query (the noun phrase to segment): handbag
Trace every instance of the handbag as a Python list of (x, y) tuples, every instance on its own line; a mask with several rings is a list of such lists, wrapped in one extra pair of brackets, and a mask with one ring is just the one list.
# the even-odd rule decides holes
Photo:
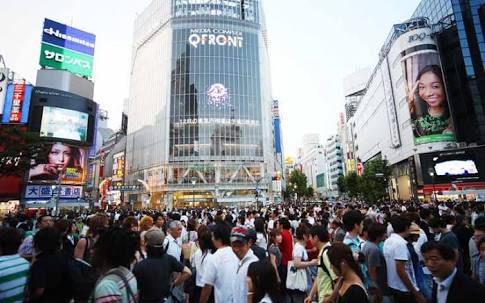
[[(294, 290), (298, 290), (304, 292), (306, 292), (308, 288), (308, 279), (306, 271), (304, 268), (300, 269), (297, 269), (293, 261), (289, 261), (288, 263), (287, 270), (287, 276), (286, 285), (287, 289)], [(303, 260), (303, 254), (301, 259)]]

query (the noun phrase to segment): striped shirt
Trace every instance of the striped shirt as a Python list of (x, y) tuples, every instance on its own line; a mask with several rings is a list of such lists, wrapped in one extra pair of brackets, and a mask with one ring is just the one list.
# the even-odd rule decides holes
[[(93, 302), (98, 303), (110, 303), (114, 302), (125, 303), (133, 303), (137, 300), (138, 296), (138, 292), (137, 283), (135, 276), (127, 269), (121, 266), (111, 270), (97, 283), (95, 289)], [(115, 270), (122, 273), (128, 282), (130, 288), (133, 294), (137, 298), (130, 297), (129, 293), (124, 282), (118, 275), (114, 274)]]
[(29, 262), (17, 254), (15, 255), (0, 256), (0, 302), (5, 303), (22, 303), (24, 298), (24, 290), (27, 283), (27, 278), (29, 271)]

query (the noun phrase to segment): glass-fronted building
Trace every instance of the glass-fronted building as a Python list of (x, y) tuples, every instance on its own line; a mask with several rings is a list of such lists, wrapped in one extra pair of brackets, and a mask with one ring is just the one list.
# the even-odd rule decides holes
[[(154, 0), (150, 5), (137, 19), (135, 26), (131, 81), (126, 166), (129, 183), (145, 182), (153, 204), (157, 203), (178, 206), (195, 204), (255, 202), (257, 196), (265, 200), (271, 198), (271, 180), (275, 173), (275, 153), (273, 142), (272, 106), (267, 49), (266, 31), (260, 0), (235, 0), (213, 1), (189, 0)], [(136, 193), (130, 193), (130, 201), (134, 201)]]

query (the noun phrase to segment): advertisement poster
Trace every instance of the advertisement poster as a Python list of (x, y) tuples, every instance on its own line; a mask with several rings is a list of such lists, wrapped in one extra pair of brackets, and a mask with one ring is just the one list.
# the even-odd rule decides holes
[(116, 182), (123, 181), (124, 173), (125, 161), (125, 157), (124, 152), (116, 153), (113, 157), (112, 182)]
[(66, 145), (62, 143), (53, 143), (51, 144), (47, 144), (43, 154), (37, 160), (36, 165), (32, 166), (29, 172), (29, 182), (35, 182), (39, 181), (56, 184), (60, 181), (61, 184), (79, 184), (84, 182), (87, 168), (86, 167), (86, 151), (82, 148)]
[(87, 138), (88, 122), (89, 114), (77, 111), (54, 107), (45, 106), (43, 109), (43, 113), (41, 123), (40, 136), (43, 137), (66, 139), (86, 142)]
[(402, 61), (406, 84), (406, 91), (408, 106), (410, 112), (415, 144), (421, 144), (434, 142), (455, 141), (455, 134), (452, 120), (450, 113), (446, 92), (444, 80), (438, 54), (435, 50), (413, 54)]

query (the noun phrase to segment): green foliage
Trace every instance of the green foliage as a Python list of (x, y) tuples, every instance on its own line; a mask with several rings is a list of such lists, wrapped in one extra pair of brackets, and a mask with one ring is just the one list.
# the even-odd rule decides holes
[(312, 186), (308, 186), (307, 189), (306, 194), (305, 196), (310, 198), (313, 197), (314, 193), (314, 188)]
[(347, 192), (346, 181), (346, 177), (342, 175), (337, 179), (337, 183), (338, 191), (341, 193), (345, 193)]
[[(308, 192), (307, 183), (307, 177), (299, 170), (295, 169), (290, 173), (287, 185), (287, 190), (285, 194), (286, 195), (290, 197), (294, 196), (295, 192), (298, 196), (298, 197), (302, 197), (307, 196)], [(313, 187), (312, 190), (313, 192)]]
[(367, 162), (364, 167), (364, 171), (362, 176), (358, 176), (355, 172), (350, 173), (346, 176), (338, 180), (339, 191), (345, 193), (352, 198), (361, 198), (370, 203), (374, 203), (380, 200), (386, 199), (388, 195), (387, 192), (388, 181), (391, 175), (391, 171), (386, 160), (376, 159)]

